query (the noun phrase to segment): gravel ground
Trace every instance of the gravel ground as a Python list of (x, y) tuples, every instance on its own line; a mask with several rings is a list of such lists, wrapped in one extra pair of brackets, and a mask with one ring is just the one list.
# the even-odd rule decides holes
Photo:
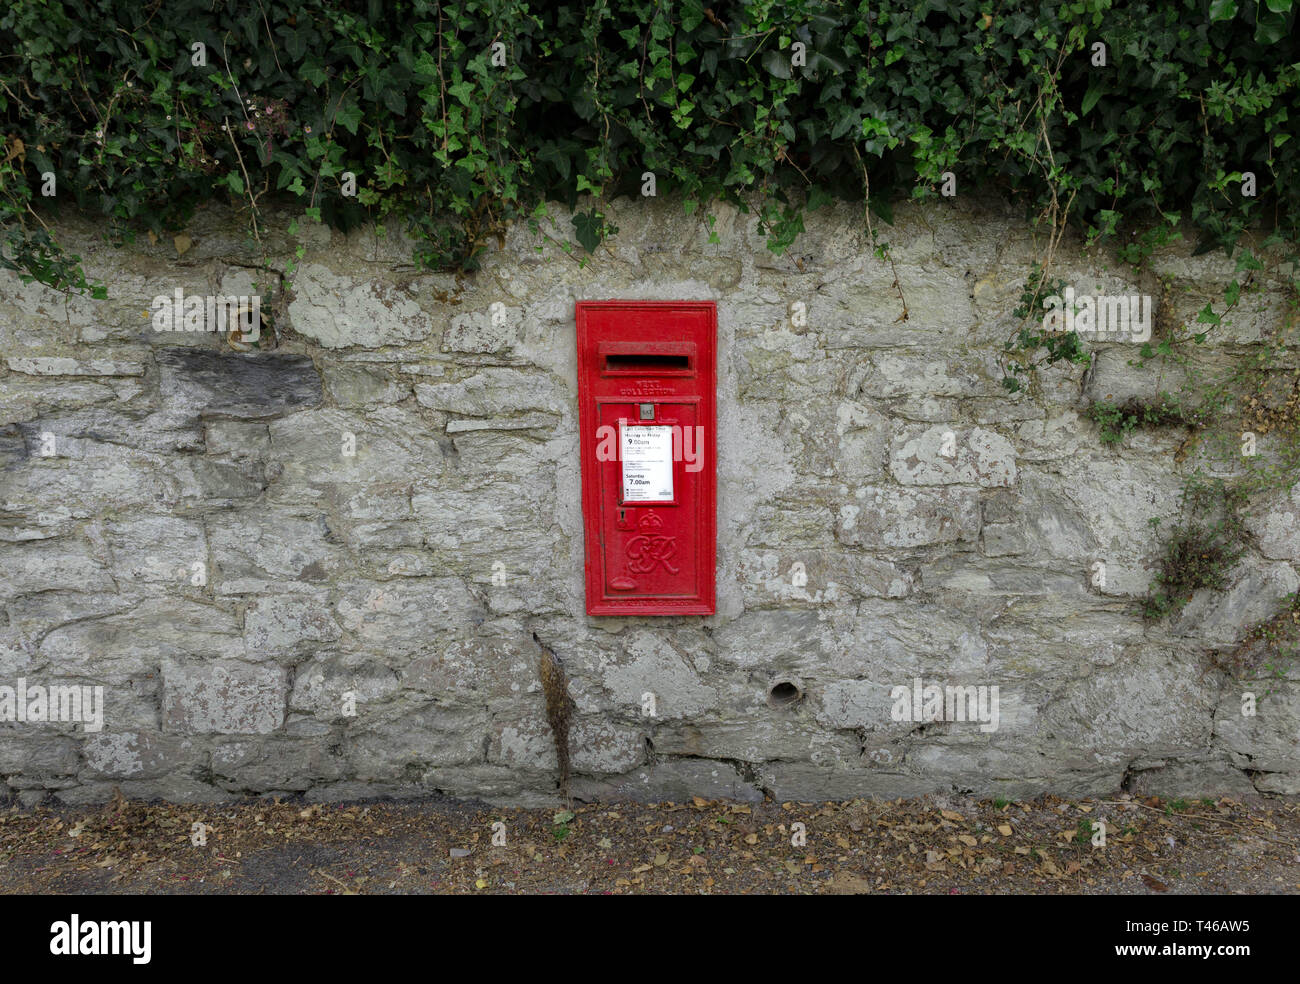
[[(1271, 894), (1300, 892), (1300, 801), (1296, 797), (1173, 801), (1117, 795), (1109, 800), (1066, 801), (1050, 797), (1027, 803), (948, 798), (838, 803), (743, 803), (697, 799), (688, 803), (575, 805), (572, 809), (510, 809), (448, 799), (320, 805), (266, 800), (214, 807), (117, 800), (98, 808), (0, 812), (0, 893), (299, 894), (642, 894)], [(1106, 846), (1092, 845), (1098, 820), (1106, 822)]]

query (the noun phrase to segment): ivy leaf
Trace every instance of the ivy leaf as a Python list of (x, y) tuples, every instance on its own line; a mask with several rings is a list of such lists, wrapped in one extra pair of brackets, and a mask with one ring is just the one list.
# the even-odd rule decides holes
[(588, 254), (593, 253), (603, 238), (603, 215), (594, 209), (589, 213), (576, 213), (571, 220), (575, 228), (578, 240)]
[(295, 62), (301, 61), (307, 47), (304, 32), (300, 30), (295, 30), (288, 33), (285, 37), (285, 47), (289, 54)]
[(790, 60), (792, 56), (787, 53), (775, 50), (769, 50), (763, 54), (762, 62), (764, 69), (770, 74), (782, 79), (790, 79), (792, 75)]
[(1241, 272), (1247, 270), (1258, 270), (1262, 269), (1262, 264), (1253, 254), (1250, 250), (1244, 250), (1239, 257), (1236, 267), (1235, 272)]
[(340, 107), (335, 117), (336, 123), (344, 127), (351, 135), (356, 135), (362, 116), (360, 106), (354, 101)]
[(862, 118), (859, 111), (854, 106), (846, 106), (841, 113), (830, 134), (832, 140), (838, 140), (853, 129), (861, 124)]
[(548, 142), (537, 155), (538, 159), (545, 161), (553, 166), (559, 174), (562, 180), (567, 180), (571, 172), (571, 164), (569, 156), (554, 142)]
[(1081, 116), (1086, 116), (1089, 111), (1093, 108), (1103, 93), (1101, 85), (1094, 85), (1087, 90), (1083, 97), (1081, 105)]
[(809, 68), (818, 71), (824, 69), (834, 73), (841, 73), (847, 71), (849, 65), (819, 49), (814, 51), (809, 61)]
[(833, 201), (833, 195), (820, 185), (814, 185), (808, 193), (806, 208), (809, 212), (814, 211)]
[(27, 161), (34, 166), (36, 171), (40, 173), (56, 171), (56, 169), (49, 157), (33, 146), (28, 146), (25, 148)]
[(382, 92), (382, 100), (385, 106), (398, 116), (404, 116), (406, 112), (406, 98), (402, 91), (391, 86), (386, 86)]
[(1235, 0), (1211, 0), (1210, 7), (1210, 13), (1211, 21), (1216, 22), (1226, 20), (1230, 20), (1236, 16), (1237, 12), (1237, 5)]
[(1255, 42), (1263, 44), (1274, 44), (1283, 39), (1287, 33), (1287, 17), (1271, 14), (1267, 16), (1260, 15), (1258, 19), (1255, 32)]
[(309, 57), (301, 66), (300, 71), (302, 78), (314, 86), (322, 86), (328, 81), (328, 76), (318, 60)]

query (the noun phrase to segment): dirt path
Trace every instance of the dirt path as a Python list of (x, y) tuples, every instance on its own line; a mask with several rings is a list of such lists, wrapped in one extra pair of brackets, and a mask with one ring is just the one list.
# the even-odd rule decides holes
[[(902, 894), (1251, 894), (1300, 892), (1300, 800), (1288, 798), (1183, 802), (1118, 796), (1109, 800), (1009, 803), (947, 798), (885, 802), (748, 804), (697, 799), (687, 804), (612, 804), (559, 809), (508, 809), (442, 799), (334, 805), (258, 801), (231, 806), (182, 806), (121, 800), (95, 809), (0, 812), (0, 893), (303, 894), (509, 893)], [(1106, 846), (1092, 845), (1099, 820), (1106, 823)], [(195, 845), (195, 823), (205, 824), (206, 844)]]

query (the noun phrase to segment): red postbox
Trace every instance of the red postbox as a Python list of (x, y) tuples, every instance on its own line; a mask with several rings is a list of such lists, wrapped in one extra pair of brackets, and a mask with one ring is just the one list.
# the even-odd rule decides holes
[(716, 304), (697, 301), (589, 301), (576, 303), (580, 444), (586, 559), (586, 602), (589, 615), (698, 615), (715, 613), (716, 505)]

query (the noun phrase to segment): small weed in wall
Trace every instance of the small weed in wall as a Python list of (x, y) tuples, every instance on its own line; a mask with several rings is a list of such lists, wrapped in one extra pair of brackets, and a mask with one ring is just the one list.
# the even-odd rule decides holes
[(1099, 439), (1102, 444), (1122, 444), (1133, 430), (1177, 426), (1196, 426), (1196, 417), (1184, 409), (1174, 397), (1167, 393), (1162, 393), (1159, 398), (1152, 400), (1130, 399), (1121, 404), (1099, 401), (1093, 403), (1088, 410), (1088, 416), (1100, 427)]
[(1190, 484), (1184, 493), (1182, 520), (1172, 531), (1144, 606), (1144, 614), (1152, 620), (1179, 612), (1198, 590), (1205, 588), (1220, 590), (1226, 585), (1228, 573), (1242, 555), (1246, 533), (1242, 511), (1246, 499), (1241, 490), (1228, 486), (1219, 479), (1207, 482)]
[(1238, 679), (1266, 677), (1283, 679), (1300, 654), (1300, 593), (1291, 593), (1285, 598), (1279, 611), (1249, 629), (1240, 643), (1228, 652), (1215, 652), (1211, 660), (1216, 666)]

